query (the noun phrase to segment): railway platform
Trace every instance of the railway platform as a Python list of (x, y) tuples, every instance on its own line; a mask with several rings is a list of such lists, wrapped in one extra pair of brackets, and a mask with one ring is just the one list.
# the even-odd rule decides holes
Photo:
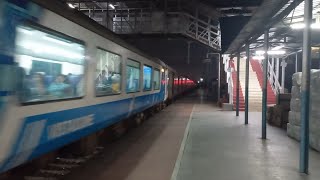
[(286, 135), (286, 131), (268, 125), (268, 140), (261, 140), (261, 112), (249, 112), (249, 125), (244, 125), (244, 113), (237, 117), (234, 112), (221, 110), (213, 104), (206, 101), (201, 90), (196, 93), (182, 98), (148, 120), (138, 128), (132, 130), (122, 138), (109, 146), (97, 157), (76, 170), (66, 177), (66, 179), (90, 179), (139, 180), (143, 179), (154, 180), (210, 180), (214, 179), (221, 180), (272, 180), (276, 179), (283, 180), (313, 180), (320, 178), (320, 153), (310, 149), (310, 171), (309, 175), (300, 174), (298, 169), (299, 159), (299, 143)]

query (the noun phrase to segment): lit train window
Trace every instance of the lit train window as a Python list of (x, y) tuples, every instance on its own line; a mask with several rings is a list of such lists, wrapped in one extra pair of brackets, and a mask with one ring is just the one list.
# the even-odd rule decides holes
[(79, 41), (74, 39), (49, 30), (36, 27), (18, 26), (17, 30), (15, 46), (16, 45), (15, 59), (18, 64), (23, 70), (23, 79), (21, 82), (21, 96), (20, 100), (24, 103), (55, 100), (64, 99), (75, 98), (84, 96), (84, 85), (83, 80), (85, 61), (85, 52), (84, 45)]
[(154, 90), (159, 90), (160, 88), (160, 71), (157, 69), (154, 70), (153, 78), (154, 86)]
[(140, 63), (136, 61), (128, 59), (127, 61), (126, 72), (126, 91), (127, 93), (138, 92), (140, 88)]
[(98, 49), (97, 54), (97, 58), (98, 58), (96, 71), (95, 88), (96, 94), (97, 96), (119, 94), (121, 91), (121, 58), (119, 55), (106, 51), (102, 49)]
[(147, 91), (151, 90), (152, 86), (152, 68), (149, 66), (144, 65), (143, 68), (143, 86), (144, 84), (143, 88), (144, 86), (143, 90)]

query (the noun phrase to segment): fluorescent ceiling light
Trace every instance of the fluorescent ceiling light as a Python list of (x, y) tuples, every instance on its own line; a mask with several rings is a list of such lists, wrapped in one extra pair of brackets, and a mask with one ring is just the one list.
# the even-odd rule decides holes
[[(286, 53), (284, 50), (269, 50), (271, 51), (267, 51), (269, 55), (282, 55)], [(260, 56), (261, 56), (265, 54), (265, 51), (258, 50), (257, 52), (256, 50), (256, 54), (257, 56), (255, 57)]]
[(110, 7), (113, 9), (115, 9), (115, 6), (113, 4), (109, 4), (109, 8)]
[[(301, 29), (305, 28), (305, 24), (303, 23), (298, 23), (290, 25), (291, 28), (294, 29)], [(312, 25), (311, 23), (311, 28), (314, 29), (320, 29), (320, 24), (318, 23), (313, 23)]]
[(314, 29), (320, 29), (320, 24), (319, 23), (315, 23), (311, 25), (311, 28)]
[(272, 50), (267, 52), (269, 53), (267, 54), (272, 55), (282, 55), (286, 53), (285, 51), (281, 50)]
[(70, 3), (69, 3), (68, 2), (68, 6), (73, 9), (76, 7), (72, 4)]
[(255, 54), (260, 55), (266, 54), (265, 53), (265, 51), (261, 50), (257, 50), (255, 53)]
[(294, 29), (302, 29), (306, 26), (305, 25), (304, 23), (298, 23), (290, 25), (291, 28)]

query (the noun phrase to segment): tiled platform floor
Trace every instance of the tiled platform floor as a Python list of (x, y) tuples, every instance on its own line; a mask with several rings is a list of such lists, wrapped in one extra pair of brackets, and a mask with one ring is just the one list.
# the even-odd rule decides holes
[(176, 179), (179, 180), (320, 180), (320, 153), (310, 150), (310, 176), (303, 175), (298, 172), (299, 162), (299, 146), (298, 142), (288, 137), (285, 131), (275, 127), (268, 126), (268, 140), (261, 140), (261, 112), (249, 112), (249, 125), (244, 126), (244, 114), (240, 114), (240, 117), (236, 117), (234, 112), (223, 112), (209, 104), (196, 104), (192, 116), (188, 135)]

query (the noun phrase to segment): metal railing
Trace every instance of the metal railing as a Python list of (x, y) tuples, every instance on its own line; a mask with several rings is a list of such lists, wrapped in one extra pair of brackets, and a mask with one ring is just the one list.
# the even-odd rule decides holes
[(179, 13), (179, 15), (183, 17), (181, 18), (186, 18), (188, 23), (186, 30), (185, 29), (184, 34), (201, 42), (211, 47), (214, 47), (220, 49), (221, 47), (221, 38), (220, 25), (214, 26), (210, 24), (210, 18), (208, 22), (203, 21), (195, 17), (185, 13)]
[[(274, 70), (274, 65), (272, 62), (271, 64), (269, 60), (268, 61), (268, 78), (271, 86), (274, 93), (275, 94), (281, 93), (280, 92), (282, 88), (279, 81), (278, 77), (279, 77), (277, 73)], [(279, 68), (278, 66), (277, 68)]]
[(229, 102), (231, 104), (233, 104), (233, 88), (234, 88), (232, 76), (233, 68), (230, 67), (230, 61), (231, 59), (227, 56), (223, 56), (224, 72), (225, 70), (226, 76), (226, 81), (228, 85)]
[(158, 12), (160, 17), (157, 21), (153, 18), (153, 12), (144, 10), (134, 12), (126, 11), (121, 13), (121, 17), (117, 16), (113, 17), (112, 22), (113, 26), (111, 30), (116, 33), (121, 34), (125, 34), (142, 33), (146, 34), (163, 33), (180, 33), (196, 40), (217, 50), (221, 50), (221, 36), (220, 25), (212, 25), (210, 18), (206, 22), (191, 15), (186, 13), (178, 12), (170, 12), (166, 13), (162, 12)]

